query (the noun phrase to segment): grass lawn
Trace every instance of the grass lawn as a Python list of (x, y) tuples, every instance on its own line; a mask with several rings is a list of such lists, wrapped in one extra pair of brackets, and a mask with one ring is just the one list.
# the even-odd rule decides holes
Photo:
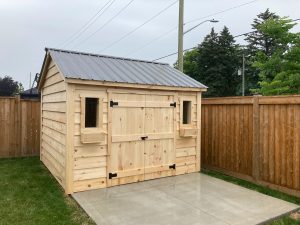
[[(72, 198), (65, 196), (63, 190), (41, 162), (38, 157), (32, 157), (28, 158), (8, 159), (0, 159), (0, 225), (65, 225), (93, 225), (95, 224), (83, 211)], [(252, 183), (216, 172), (203, 170), (202, 173), (257, 191), (286, 201), (300, 205), (300, 198), (294, 197), (281, 192), (269, 189)], [(288, 216), (286, 216), (270, 224), (271, 225), (300, 225), (300, 221), (293, 220)]]
[(0, 224), (3, 225), (71, 225), (92, 225), (94, 223), (78, 206), (74, 200), (67, 196), (65, 196), (62, 189), (41, 162), (40, 162), (38, 157), (29, 157), (31, 158), (9, 159), (0, 159)]
[[(265, 194), (270, 196), (284, 200), (288, 202), (289, 202), (300, 205), (300, 199), (299, 197), (295, 197), (284, 193), (261, 186), (247, 181), (229, 176), (218, 172), (207, 170), (202, 169), (201, 173), (214, 177), (218, 178), (237, 185)], [(285, 216), (269, 224), (270, 225), (300, 225), (300, 221), (295, 221), (297, 220), (292, 219), (288, 216)]]

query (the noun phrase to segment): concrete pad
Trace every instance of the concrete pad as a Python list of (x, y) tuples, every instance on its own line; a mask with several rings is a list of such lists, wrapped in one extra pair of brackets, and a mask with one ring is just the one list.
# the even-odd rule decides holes
[(185, 175), (165, 178), (125, 185), (104, 189), (82, 192), (73, 194), (74, 198), (80, 205), (98, 225), (169, 225), (173, 224), (188, 225), (229, 225), (246, 225), (259, 224), (271, 219), (299, 208), (299, 206), (266, 195), (199, 173)]

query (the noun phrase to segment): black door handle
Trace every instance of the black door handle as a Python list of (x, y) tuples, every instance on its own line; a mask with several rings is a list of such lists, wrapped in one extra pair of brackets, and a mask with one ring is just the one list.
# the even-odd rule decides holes
[(141, 137), (141, 140), (145, 140), (148, 139), (148, 136), (145, 136)]

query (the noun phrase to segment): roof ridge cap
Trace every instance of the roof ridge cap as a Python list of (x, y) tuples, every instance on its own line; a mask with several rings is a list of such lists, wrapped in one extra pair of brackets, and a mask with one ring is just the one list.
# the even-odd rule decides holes
[(157, 62), (145, 60), (143, 60), (131, 58), (120, 57), (114, 56), (105, 55), (93, 53), (83, 52), (71, 50), (60, 49), (56, 48), (50, 48), (46, 47), (45, 50), (46, 52), (51, 51), (63, 52), (68, 53), (82, 55), (92, 56), (97, 57), (108, 58), (112, 59), (116, 59), (130, 61), (141, 62), (153, 64), (164, 65), (171, 66), (167, 63)]

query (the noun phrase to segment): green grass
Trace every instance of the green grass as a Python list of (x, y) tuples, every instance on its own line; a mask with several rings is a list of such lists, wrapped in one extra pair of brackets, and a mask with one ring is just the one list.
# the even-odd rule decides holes
[[(72, 198), (65, 195), (62, 189), (57, 182), (40, 161), (38, 157), (29, 157), (31, 158), (8, 159), (0, 159), (0, 224), (5, 225), (91, 225), (95, 224), (83, 211)], [(300, 205), (300, 198), (288, 195), (284, 193), (277, 191), (243, 180), (229, 176), (220, 173), (207, 170), (203, 170), (202, 173), (233, 183), (258, 192)], [(287, 216), (269, 224), (272, 225), (300, 225), (300, 221), (296, 221)]]
[[(217, 178), (221, 179), (234, 184), (253, 190), (273, 197), (284, 200), (288, 202), (289, 202), (300, 205), (300, 198), (298, 197), (292, 196), (279, 191), (273, 190), (260, 185), (255, 184), (251, 182), (240, 179), (233, 177), (217, 172), (209, 170), (202, 169), (201, 173)], [(292, 219), (288, 216), (283, 216), (283, 217), (269, 224), (270, 225), (300, 225), (300, 221), (295, 221), (297, 220)]]
[(56, 225), (92, 225), (94, 223), (83, 211), (74, 200), (64, 194), (63, 190), (52, 176), (40, 161), (38, 157), (29, 157), (31, 158), (9, 159), (0, 159), (0, 225)]
[(299, 225), (300, 223), (300, 221), (295, 221), (297, 220), (292, 219), (288, 216), (285, 216), (281, 218), (280, 219), (268, 224), (269, 225)]

